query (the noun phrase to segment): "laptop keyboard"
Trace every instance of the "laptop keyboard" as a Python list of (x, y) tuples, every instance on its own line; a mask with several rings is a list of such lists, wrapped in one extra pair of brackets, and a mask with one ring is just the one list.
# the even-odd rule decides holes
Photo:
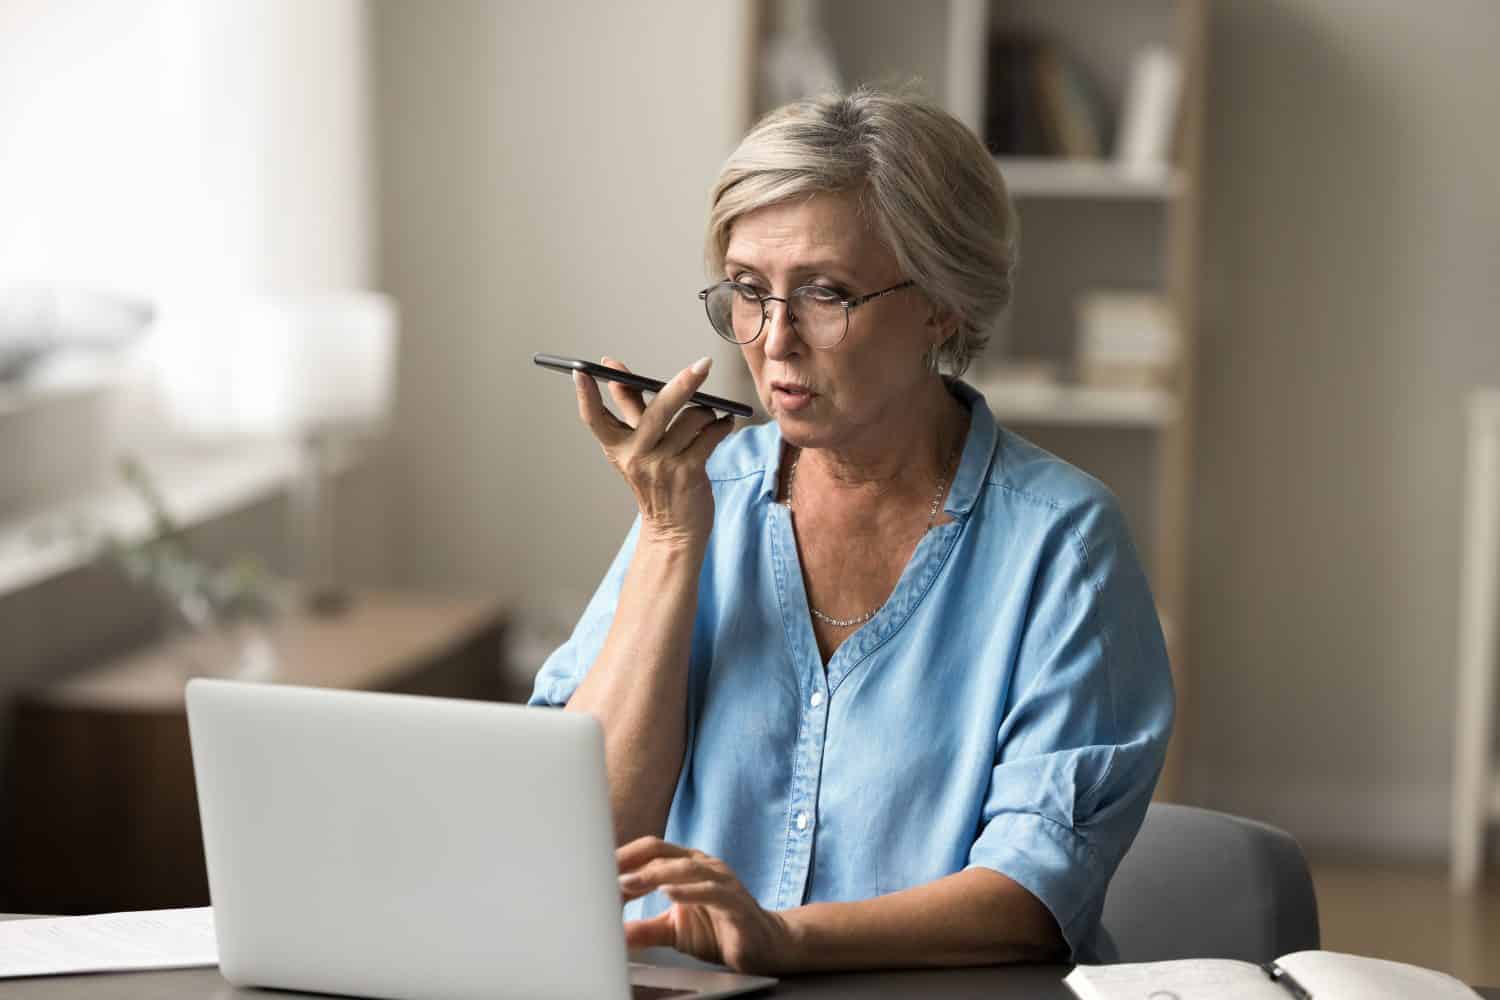
[(632, 984), (631, 989), (632, 1000), (667, 1000), (667, 998), (685, 998), (699, 995), (698, 991), (691, 990), (685, 991), (672, 988), (666, 988)]

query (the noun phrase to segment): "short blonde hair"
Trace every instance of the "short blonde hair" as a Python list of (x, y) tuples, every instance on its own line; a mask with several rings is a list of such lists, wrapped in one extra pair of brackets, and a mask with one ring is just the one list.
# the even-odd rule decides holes
[(831, 95), (786, 105), (761, 118), (726, 161), (714, 186), (705, 257), (711, 274), (721, 274), (734, 222), (747, 213), (794, 198), (822, 193), (858, 193), (861, 207), (906, 274), (939, 307), (957, 319), (957, 333), (941, 346), (934, 361), (959, 376), (988, 342), (989, 332), (1011, 300), (1019, 234), (1018, 220), (996, 163), (973, 132), (947, 112), (926, 99), (861, 88), (845, 95)]

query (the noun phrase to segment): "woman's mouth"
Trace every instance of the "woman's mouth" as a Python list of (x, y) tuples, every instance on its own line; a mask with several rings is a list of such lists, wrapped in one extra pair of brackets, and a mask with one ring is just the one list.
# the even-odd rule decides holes
[(806, 386), (789, 382), (773, 382), (771, 386), (772, 400), (781, 410), (789, 412), (795, 412), (802, 409), (811, 404), (817, 394), (813, 392)]

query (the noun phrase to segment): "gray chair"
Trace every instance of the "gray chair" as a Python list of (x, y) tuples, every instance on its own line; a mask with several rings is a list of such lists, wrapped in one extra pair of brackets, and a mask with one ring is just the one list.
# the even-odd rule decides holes
[(1273, 826), (1227, 814), (1187, 806), (1153, 803), (1148, 809), (1143, 826), (1109, 886), (1101, 924), (1117, 949), (1119, 962), (1139, 962), (1191, 958), (1230, 958), (1262, 963), (1286, 953), (1319, 948), (1319, 930), (1315, 892), (1304, 856), (1294, 838)]

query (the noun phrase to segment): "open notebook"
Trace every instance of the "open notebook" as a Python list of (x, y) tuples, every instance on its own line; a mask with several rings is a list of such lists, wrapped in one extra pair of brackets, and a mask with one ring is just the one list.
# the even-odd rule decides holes
[(1306, 951), (1289, 954), (1265, 966), (1234, 960), (1204, 959), (1098, 966), (1079, 965), (1064, 981), (1080, 1000), (1301, 1000), (1478, 1000), (1478, 994), (1457, 979), (1435, 971), (1403, 963), (1325, 951)]

